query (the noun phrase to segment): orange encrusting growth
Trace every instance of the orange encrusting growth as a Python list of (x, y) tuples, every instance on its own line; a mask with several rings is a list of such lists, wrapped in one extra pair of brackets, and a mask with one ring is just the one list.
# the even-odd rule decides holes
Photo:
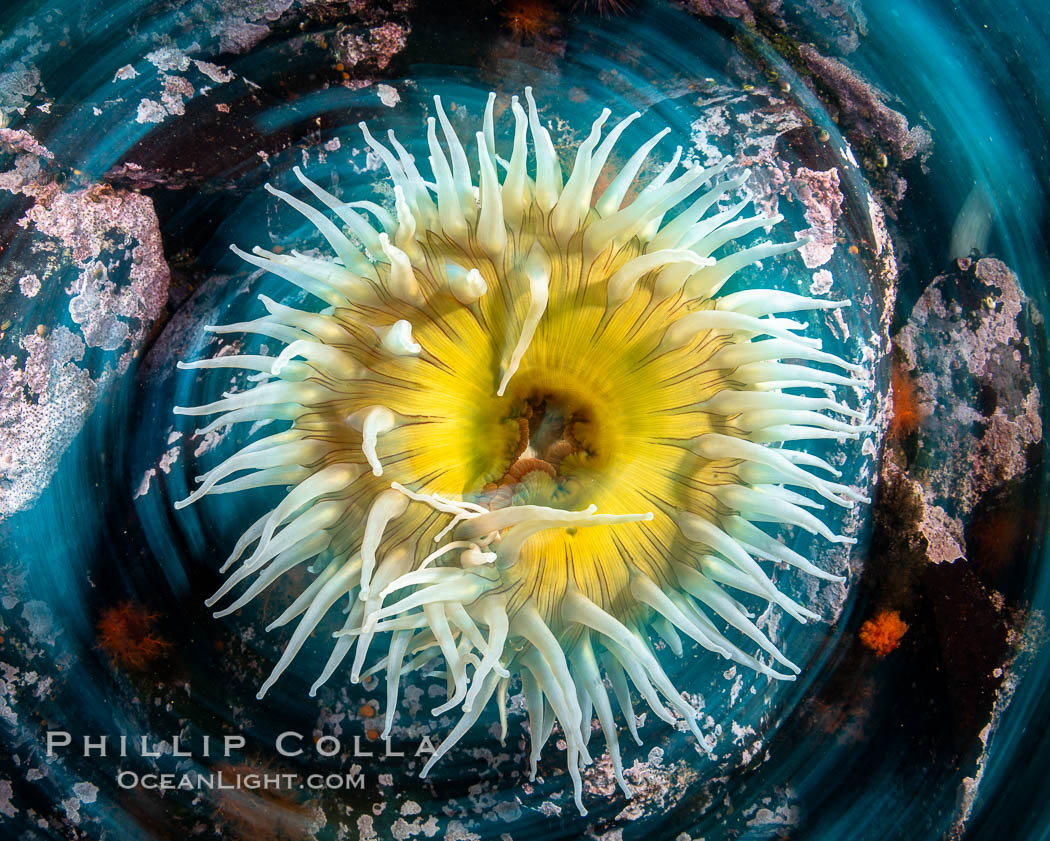
[(892, 414), (888, 434), (890, 438), (899, 438), (918, 429), (924, 417), (916, 384), (909, 373), (900, 365), (895, 363), (891, 369)]
[(871, 650), (880, 658), (885, 656), (897, 648), (902, 638), (907, 631), (909, 626), (901, 619), (898, 611), (892, 610), (882, 610), (875, 617), (864, 622), (861, 627), (859, 633), (860, 640), (863, 645)]
[(517, 36), (535, 38), (548, 33), (557, 24), (559, 15), (556, 9), (549, 3), (542, 0), (518, 0), (503, 11), (502, 16), (506, 27)]
[(164, 654), (171, 644), (156, 633), (154, 623), (159, 616), (149, 613), (143, 605), (130, 601), (126, 601), (118, 605), (104, 610), (97, 625), (99, 644), (115, 665), (137, 671), (145, 670)]

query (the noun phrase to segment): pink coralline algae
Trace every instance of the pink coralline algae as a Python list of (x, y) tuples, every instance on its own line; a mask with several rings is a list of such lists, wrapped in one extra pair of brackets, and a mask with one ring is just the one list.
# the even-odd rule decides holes
[[(79, 324), (88, 346), (117, 351), (129, 342), (116, 367), (119, 374), (124, 372), (153, 322), (160, 314), (166, 302), (170, 273), (163, 256), (163, 249), (151, 198), (135, 193), (122, 194), (94, 188), (68, 193), (49, 187), (37, 190), (26, 188), (21, 192), (36, 196), (37, 202), (19, 223), (23, 228), (32, 223), (36, 230), (69, 249), (81, 273), (69, 290), (74, 294), (68, 306), (74, 321)], [(106, 241), (115, 235), (132, 245), (129, 262), (121, 258), (107, 263), (101, 259), (111, 248)], [(117, 274), (126, 270), (128, 283), (122, 284), (109, 279)]]
[[(935, 278), (917, 302), (909, 322), (893, 339), (906, 369), (914, 372), (919, 401), (925, 406), (949, 407), (924, 428), (920, 449), (934, 454), (966, 452), (971, 457), (955, 462), (929, 457), (930, 469), (910, 471), (942, 506), (956, 508), (962, 517), (969, 513), (983, 493), (1023, 475), (1028, 468), (1029, 446), (1042, 441), (1041, 394), (1031, 375), (1030, 351), (1021, 329), (1026, 300), (1013, 272), (999, 260), (985, 258), (977, 261), (959, 260), (957, 271)], [(981, 413), (968, 400), (958, 399), (982, 390), (997, 394), (991, 412)], [(960, 286), (981, 305), (977, 307), (963, 307)]]
[[(749, 167), (753, 173), (749, 186), (753, 193), (755, 206), (769, 216), (781, 210), (781, 199), (798, 200), (803, 206), (805, 219), (809, 227), (796, 232), (799, 236), (809, 235), (813, 239), (799, 250), (807, 268), (816, 268), (830, 262), (838, 244), (837, 225), (842, 213), (843, 197), (838, 169), (817, 170), (796, 164), (782, 157), (778, 148), (784, 138), (804, 127), (802, 120), (784, 99), (771, 90), (756, 88), (744, 95), (715, 90), (716, 104), (707, 109), (692, 125), (694, 144), (706, 163), (714, 163), (725, 150), (731, 152), (740, 164)], [(745, 138), (723, 149), (729, 138)]]
[(352, 67), (365, 62), (371, 62), (380, 70), (386, 69), (393, 57), (402, 51), (406, 45), (408, 32), (405, 27), (393, 22), (388, 22), (371, 29), (365, 34), (350, 32), (339, 35), (339, 53), (345, 64)]
[(747, 0), (685, 0), (684, 7), (688, 10), (697, 15), (705, 17), (724, 17), (741, 20), (749, 26), (755, 26), (755, 19), (754, 14)]
[(821, 54), (812, 46), (803, 43), (798, 50), (800, 56), (814, 75), (830, 88), (838, 99), (839, 108), (844, 112), (841, 116), (868, 128), (863, 132), (866, 136), (888, 143), (893, 153), (903, 161), (918, 156), (923, 159), (932, 151), (932, 138), (927, 130), (919, 126), (909, 127), (906, 117), (885, 104), (885, 96), (841, 61)]
[(53, 154), (42, 145), (26, 131), (7, 128), (0, 128), (0, 143), (12, 149), (50, 160), (54, 158)]
[[(47, 313), (47, 323), (5, 324), (4, 331), (21, 331), (16, 353), (0, 359), (0, 518), (31, 506), (47, 486), (59, 460), (108, 386), (128, 369), (166, 303), (170, 276), (151, 199), (96, 186), (66, 192), (49, 178), (54, 156), (27, 133), (4, 131), (0, 143), (16, 153), (14, 168), (0, 174), (0, 188), (33, 201), (18, 225), (22, 230), (9, 247), (3, 273), (19, 280), (7, 287), (7, 295), (32, 297), (43, 302), (36, 312)], [(8, 313), (19, 313), (24, 307), (9, 299)]]
[(829, 261), (837, 245), (836, 226), (840, 216), (843, 198), (840, 188), (839, 172), (835, 168), (824, 171), (817, 171), (804, 167), (799, 167), (794, 174), (793, 183), (805, 208), (804, 217), (811, 227), (806, 232), (813, 240), (799, 250), (808, 269), (823, 265)]

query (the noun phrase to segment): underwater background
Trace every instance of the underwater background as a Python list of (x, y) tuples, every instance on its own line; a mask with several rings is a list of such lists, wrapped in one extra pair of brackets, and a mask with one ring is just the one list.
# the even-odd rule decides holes
[[(600, 838), (605, 839), (1034, 839), (1050, 837), (1047, 502), (1045, 451), (1050, 88), (1042, 68), (1050, 51), (1050, 13), (1039, 0), (863, 2), (859, 0), (473, 0), (449, 5), (420, 0), (108, 0), (104, 2), (7, 2), (0, 11), (0, 716), (0, 830), (5, 838), (448, 839)], [(672, 675), (700, 706), (716, 748), (706, 756), (687, 734), (643, 718), (644, 746), (624, 748), (629, 801), (598, 768), (584, 777), (589, 816), (577, 814), (559, 750), (546, 750), (535, 782), (527, 781), (527, 726), (516, 686), (505, 746), (490, 714), (422, 781), (420, 743), (445, 737), (455, 719), (429, 715), (444, 681), (419, 677), (406, 687), (390, 743), (378, 737), (386, 693), (380, 682), (333, 679), (312, 699), (307, 692), (329, 649), (311, 645), (262, 703), (254, 697), (288, 635), (261, 630), (289, 602), (290, 587), (219, 620), (205, 606), (228, 548), (266, 503), (224, 496), (175, 512), (195, 477), (234, 451), (243, 433), (199, 433), (170, 407), (205, 402), (244, 380), (194, 377), (174, 366), (222, 347), (203, 327), (258, 316), (258, 293), (297, 302), (276, 279), (250, 271), (228, 245), (305, 248), (319, 239), (261, 187), (293, 183), (293, 165), (344, 198), (376, 198), (377, 167), (356, 125), (389, 128), (425, 158), (422, 123), (434, 93), (476, 121), (490, 89), (505, 100), (532, 85), (560, 150), (574, 149), (601, 108), (643, 115), (627, 134), (631, 146), (666, 125), (688, 160), (711, 163), (728, 153), (751, 169), (755, 204), (814, 240), (797, 256), (750, 269), (737, 281), (853, 300), (855, 306), (818, 316), (826, 349), (866, 363), (877, 381), (869, 412), (880, 429), (837, 466), (874, 500), (837, 523), (860, 541), (844, 549), (791, 534), (792, 545), (848, 581), (817, 589), (798, 575), (784, 585), (825, 621), (768, 630), (804, 671), (796, 683), (780, 684), (688, 651)], [(119, 785), (119, 772), (359, 775), (364, 785), (159, 791)], [(274, 744), (281, 731), (302, 733), (303, 755), (281, 756)], [(81, 738), (108, 735), (107, 755), (82, 756)], [(73, 746), (48, 752), (47, 731), (68, 731)], [(336, 736), (342, 749), (328, 757), (311, 748), (319, 737)], [(229, 757), (218, 748), (225, 734), (245, 737)]]

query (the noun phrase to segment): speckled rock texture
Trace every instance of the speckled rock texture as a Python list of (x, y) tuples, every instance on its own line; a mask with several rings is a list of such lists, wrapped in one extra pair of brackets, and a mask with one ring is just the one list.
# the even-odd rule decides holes
[(0, 135), (0, 190), (20, 232), (0, 268), (0, 296), (5, 317), (0, 329), (0, 518), (30, 506), (46, 487), (62, 455), (108, 387), (128, 369), (166, 305), (170, 275), (152, 202), (147, 196), (94, 185), (69, 187), (59, 184), (61, 173), (54, 165), (54, 155), (24, 131), (5, 129)]
[(962, 526), (985, 495), (1025, 477), (1042, 439), (1041, 394), (1033, 381), (1029, 323), (1041, 324), (1041, 316), (1030, 307), (1012, 271), (997, 259), (959, 260), (956, 271), (936, 278), (920, 297), (906, 326), (893, 338), (899, 366), (908, 372), (915, 389), (917, 428), (914, 442), (901, 440), (897, 458), (886, 461), (886, 471), (905, 465), (923, 503), (922, 532), (929, 537), (931, 561), (951, 561), (967, 556)]
[(1040, 518), (1037, 484), (1041, 475), (1042, 397), (1032, 371), (1045, 363), (1045, 348), (1039, 343), (1043, 318), (1026, 297), (1009, 267), (995, 258), (964, 259), (928, 284), (894, 341), (893, 410), (877, 496), (873, 505), (874, 533), (862, 587), (870, 615), (881, 609), (899, 610), (911, 624), (906, 657), (919, 668), (912, 682), (920, 715), (929, 716), (929, 729), (967, 772), (959, 789), (955, 828), (960, 832), (972, 807), (989, 741), (1019, 679), (1012, 665), (1038, 642), (1026, 628), (1024, 604), (1017, 596)]

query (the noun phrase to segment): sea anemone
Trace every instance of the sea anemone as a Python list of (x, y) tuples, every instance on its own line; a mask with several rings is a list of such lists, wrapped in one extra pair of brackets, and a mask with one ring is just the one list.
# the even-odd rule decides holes
[(248, 527), (221, 569), (230, 576), (208, 603), (248, 585), (217, 617), (240, 609), (291, 569), (312, 560), (312, 581), (267, 630), (301, 617), (259, 697), (274, 684), (327, 612), (342, 599), (346, 617), (313, 694), (350, 654), (349, 680), (386, 673), (385, 737), (393, 724), (401, 676), (443, 663), (448, 693), (434, 715), (458, 708), (459, 720), (421, 772), (425, 774), (471, 728), (494, 697), (506, 733), (506, 702), (511, 681), (520, 677), (531, 726), (531, 774), (556, 722), (561, 726), (578, 809), (593, 714), (602, 728), (616, 779), (627, 796), (610, 688), (630, 734), (639, 743), (630, 687), (667, 723), (681, 719), (703, 746), (696, 711), (664, 672), (658, 639), (681, 655), (683, 634), (711, 652), (776, 679), (792, 679), (799, 670), (760, 629), (734, 590), (774, 603), (800, 622), (818, 617), (777, 588), (759, 561), (787, 564), (823, 579), (840, 581), (776, 539), (762, 524), (789, 524), (837, 543), (851, 543), (816, 516), (814, 495), (847, 509), (862, 499), (825, 459), (787, 443), (817, 439), (853, 440), (867, 430), (862, 413), (835, 399), (835, 388), (866, 386), (861, 367), (822, 350), (786, 312), (829, 309), (848, 305), (765, 288), (718, 294), (737, 270), (803, 244), (763, 242), (714, 258), (730, 242), (782, 218), (740, 215), (749, 201), (722, 202), (744, 186), (748, 172), (718, 179), (731, 163), (681, 166), (682, 149), (625, 203), (646, 158), (669, 128), (644, 143), (617, 172), (605, 173), (614, 145), (638, 112), (601, 134), (611, 111), (604, 109), (577, 150), (567, 178), (528, 87), (527, 111), (514, 96), (510, 155), (497, 154), (493, 93), (489, 96), (472, 164), (438, 97), (427, 127), (432, 184), (391, 131), (388, 147), (360, 128), (394, 183), (392, 208), (369, 201), (343, 202), (294, 169), (300, 183), (343, 224), (285, 191), (266, 188), (308, 219), (327, 240), (338, 259), (255, 250), (238, 255), (301, 288), (326, 305), (318, 312), (291, 308), (260, 294), (266, 314), (252, 321), (206, 328), (216, 333), (255, 333), (286, 344), (278, 356), (224, 355), (179, 365), (184, 368), (240, 368), (255, 372), (253, 387), (177, 414), (217, 415), (202, 433), (240, 422), (284, 420), (288, 428), (253, 441), (204, 475), (180, 508), (205, 496), (267, 486), (290, 486), (280, 503)]

